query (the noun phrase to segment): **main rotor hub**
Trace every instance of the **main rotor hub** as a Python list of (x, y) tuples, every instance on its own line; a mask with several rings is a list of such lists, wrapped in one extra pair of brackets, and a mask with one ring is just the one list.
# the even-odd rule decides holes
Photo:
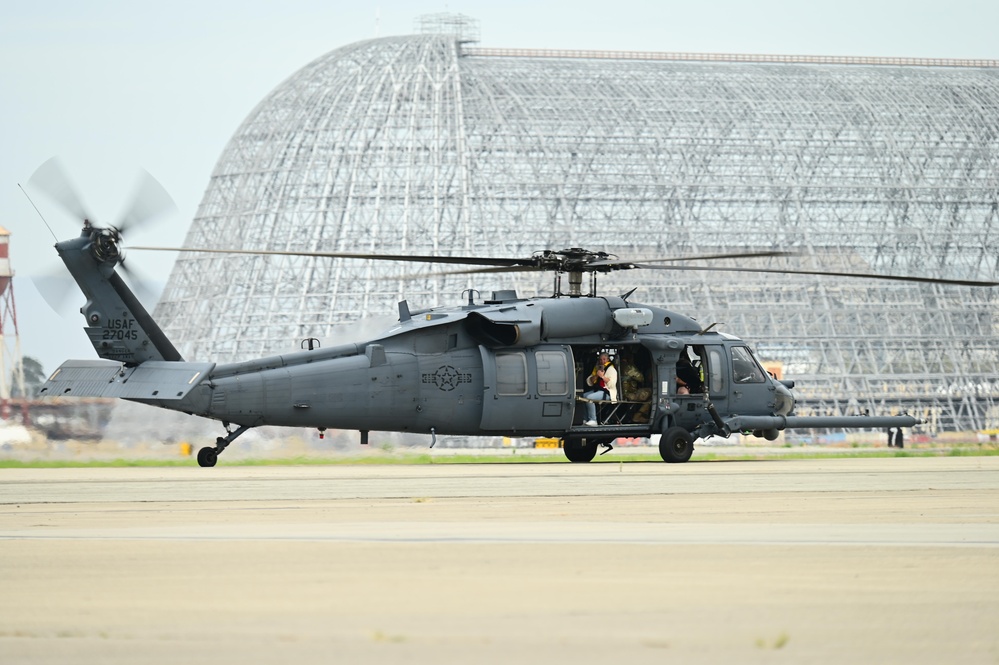
[(608, 267), (591, 265), (598, 262), (617, 258), (605, 252), (595, 252), (580, 248), (570, 248), (561, 250), (544, 250), (535, 254), (535, 260), (539, 268), (559, 272), (584, 272), (607, 271)]
[[(583, 295), (582, 291), (583, 273), (587, 272), (591, 273), (590, 295), (596, 295), (596, 273), (613, 271), (616, 257), (605, 252), (595, 252), (581, 248), (569, 248), (561, 250), (544, 250), (535, 254), (534, 259), (537, 266), (543, 270), (549, 270), (555, 273), (555, 297), (566, 295), (570, 297), (579, 297)], [(567, 294), (561, 294), (561, 276), (568, 272), (569, 290)]]

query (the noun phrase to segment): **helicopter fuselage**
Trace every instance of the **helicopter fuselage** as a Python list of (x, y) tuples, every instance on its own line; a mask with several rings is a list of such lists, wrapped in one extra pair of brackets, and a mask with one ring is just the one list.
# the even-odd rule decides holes
[[(40, 389), (42, 395), (115, 397), (222, 421), (228, 434), (199, 453), (199, 465), (213, 466), (218, 454), (246, 429), (264, 425), (361, 431), (363, 443), (371, 431), (471, 436), (550, 437), (561, 438), (570, 461), (590, 461), (600, 443), (609, 447), (614, 438), (661, 435), (660, 452), (666, 462), (688, 461), (696, 438), (746, 431), (773, 440), (781, 430), (796, 427), (904, 427), (919, 422), (910, 416), (794, 416), (793, 385), (767, 373), (744, 340), (704, 328), (692, 318), (663, 308), (629, 302), (626, 298), (576, 294), (523, 299), (511, 291), (500, 291), (484, 302), (412, 312), (405, 301), (399, 303), (398, 323), (370, 340), (225, 364), (186, 361), (116, 273), (121, 253), (106, 250), (118, 235), (86, 225), (81, 236), (55, 245), (87, 299), (81, 311), (87, 322), (87, 332), (101, 360), (66, 361)], [(605, 353), (619, 378), (594, 398), (595, 362)]]
[[(715, 424), (710, 409), (771, 416), (787, 416), (795, 403), (787, 387), (763, 371), (742, 339), (719, 333), (704, 333), (693, 319), (661, 308), (627, 303), (619, 297), (518, 299), (507, 293), (483, 304), (415, 312), (372, 341), (215, 366), (203, 381), (182, 400), (136, 400), (249, 427), (261, 425), (429, 433), (447, 435), (544, 436), (609, 439), (619, 436), (644, 436), (662, 431), (663, 418), (690, 431)], [(622, 378), (618, 393), (599, 404), (599, 425), (583, 425), (587, 378), (600, 352), (609, 352)], [(705, 376), (694, 393), (678, 393), (677, 366), (681, 354), (689, 353)], [(739, 362), (749, 368), (738, 377)]]

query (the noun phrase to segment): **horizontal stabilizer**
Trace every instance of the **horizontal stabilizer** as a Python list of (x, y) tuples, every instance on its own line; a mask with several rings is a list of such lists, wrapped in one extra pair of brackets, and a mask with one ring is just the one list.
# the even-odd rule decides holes
[(212, 363), (159, 361), (147, 361), (135, 367), (127, 367), (118, 362), (98, 360), (70, 360), (63, 363), (39, 389), (39, 396), (107, 397), (111, 398), (136, 399), (180, 400), (204, 380), (216, 365)]

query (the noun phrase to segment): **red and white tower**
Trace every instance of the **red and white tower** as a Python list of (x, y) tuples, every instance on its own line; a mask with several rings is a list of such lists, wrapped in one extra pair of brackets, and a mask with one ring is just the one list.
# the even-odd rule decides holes
[(9, 418), (10, 401), (13, 389), (16, 388), (20, 397), (25, 395), (24, 377), (13, 285), (14, 272), (11, 267), (9, 253), (10, 232), (0, 226), (0, 416), (4, 419)]

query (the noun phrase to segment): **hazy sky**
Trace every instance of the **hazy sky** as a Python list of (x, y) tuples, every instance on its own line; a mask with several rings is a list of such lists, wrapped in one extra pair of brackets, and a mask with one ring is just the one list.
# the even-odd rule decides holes
[[(146, 232), (127, 238), (133, 244), (180, 245), (224, 145), (254, 106), (271, 90), (311, 60), (340, 46), (372, 37), (412, 33), (418, 15), (448, 11), (465, 14), (480, 21), (481, 46), (500, 47), (999, 59), (999, 3), (994, 0), (604, 0), (482, 2), (473, 0), (443, 2), (343, 0), (178, 0), (154, 3), (141, 0), (40, 0), (33, 2), (1, 1), (0, 6), (0, 224), (12, 232), (11, 255), (23, 353), (40, 359), (48, 372), (67, 357), (94, 358), (77, 312), (62, 318), (46, 307), (27, 278), (60, 269), (53, 240), (19, 188), (48, 157), (60, 156), (90, 212), (100, 221), (113, 222), (127, 201), (138, 168), (146, 168), (173, 196), (179, 212)], [(34, 199), (61, 239), (77, 235), (79, 226), (46, 199)], [(174, 257), (132, 253), (152, 279), (165, 281)]]

